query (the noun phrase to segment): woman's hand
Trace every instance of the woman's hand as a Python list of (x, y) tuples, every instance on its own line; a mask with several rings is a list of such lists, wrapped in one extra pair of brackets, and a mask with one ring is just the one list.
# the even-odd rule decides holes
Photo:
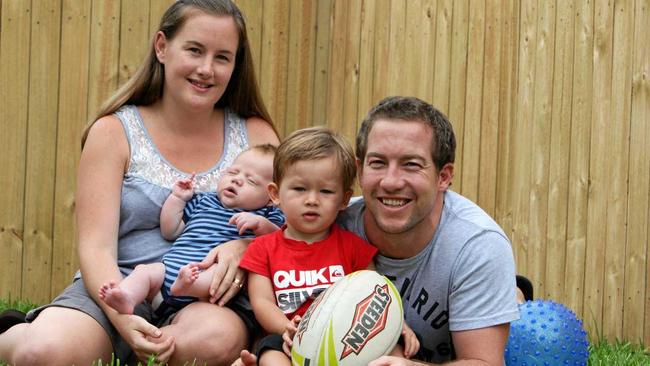
[(136, 315), (128, 315), (125, 314), (113, 316), (112, 322), (115, 327), (123, 338), (130, 346), (140, 360), (146, 363), (149, 358), (154, 355), (156, 364), (165, 364), (169, 359), (173, 353), (175, 348), (174, 338), (170, 336), (163, 336), (161, 330), (147, 322), (144, 318)]
[(199, 263), (199, 268), (206, 269), (212, 265), (215, 264), (214, 277), (210, 289), (210, 302), (223, 306), (239, 292), (245, 283), (246, 277), (246, 272), (238, 267), (240, 261), (248, 245), (249, 240), (235, 240), (220, 245), (211, 250), (201, 263)]

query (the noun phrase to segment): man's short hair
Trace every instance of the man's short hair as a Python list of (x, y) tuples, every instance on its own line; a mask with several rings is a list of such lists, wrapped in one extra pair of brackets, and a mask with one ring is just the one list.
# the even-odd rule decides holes
[(352, 189), (356, 173), (356, 166), (353, 149), (343, 136), (339, 135), (324, 127), (312, 127), (298, 130), (293, 132), (279, 145), (277, 152), (274, 158), (274, 163), (273, 182), (280, 185), (287, 169), (292, 165), (300, 161), (316, 160), (334, 156), (340, 169), (344, 191), (348, 191)]
[(420, 122), (432, 128), (433, 136), (431, 143), (432, 159), (438, 171), (448, 163), (453, 163), (455, 159), (456, 142), (454, 132), (451, 123), (445, 115), (430, 104), (415, 97), (391, 96), (380, 101), (376, 106), (371, 109), (363, 120), (356, 139), (356, 156), (363, 163), (367, 150), (368, 136), (373, 125), (376, 121), (381, 119), (395, 121), (411, 121)]

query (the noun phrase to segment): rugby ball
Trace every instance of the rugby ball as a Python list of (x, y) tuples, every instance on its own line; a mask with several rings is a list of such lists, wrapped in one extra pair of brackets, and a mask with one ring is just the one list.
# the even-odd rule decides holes
[(403, 309), (400, 294), (390, 280), (374, 271), (362, 270), (350, 274), (335, 283), (317, 297), (305, 313), (294, 336), (291, 353), (293, 366), (353, 366), (364, 365), (390, 352), (396, 344), (401, 334), (403, 322)]

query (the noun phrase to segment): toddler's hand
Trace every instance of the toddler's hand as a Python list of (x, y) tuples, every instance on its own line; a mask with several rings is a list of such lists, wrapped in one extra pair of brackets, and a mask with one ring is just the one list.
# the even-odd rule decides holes
[(300, 323), (301, 319), (300, 315), (295, 315), (291, 320), (287, 322), (285, 329), (282, 335), (283, 341), (284, 339), (283, 346), (283, 350), (287, 356), (291, 357), (291, 350), (294, 337)]

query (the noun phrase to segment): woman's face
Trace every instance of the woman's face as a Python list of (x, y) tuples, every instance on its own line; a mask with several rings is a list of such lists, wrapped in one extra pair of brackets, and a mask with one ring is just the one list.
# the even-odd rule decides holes
[(160, 31), (156, 36), (155, 46), (157, 59), (164, 65), (165, 72), (164, 99), (170, 99), (180, 105), (195, 110), (199, 108), (213, 108), (214, 104), (222, 97), (227, 87), (234, 69), (239, 39), (239, 33), (234, 20), (231, 16), (216, 16), (197, 11), (192, 14), (188, 14), (188, 18), (173, 38), (169, 39)]

